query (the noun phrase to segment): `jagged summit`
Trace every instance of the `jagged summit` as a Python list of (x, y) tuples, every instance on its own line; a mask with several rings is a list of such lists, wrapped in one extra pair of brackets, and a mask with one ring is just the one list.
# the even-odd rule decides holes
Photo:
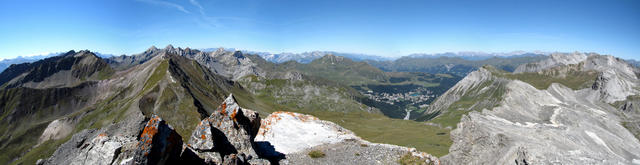
[(222, 53), (226, 51), (226, 49), (222, 47), (217, 48), (215, 51), (212, 52), (216, 52), (213, 54), (218, 54)]
[(156, 51), (159, 49), (157, 47), (153, 46), (149, 47), (146, 51), (149, 52)]
[(131, 67), (145, 62), (153, 58), (153, 57), (168, 54), (173, 54), (191, 59), (196, 61), (203, 65), (216, 74), (224, 76), (233, 80), (236, 80), (242, 77), (249, 75), (265, 76), (265, 72), (260, 68), (250, 59), (245, 56), (243, 52), (237, 51), (226, 51), (225, 49), (221, 48), (213, 52), (204, 52), (196, 49), (184, 48), (176, 48), (171, 45), (167, 45), (164, 49), (159, 49), (149, 50), (142, 53), (129, 56), (122, 56), (110, 58), (106, 60), (115, 68), (120, 70), (127, 69)]
[(163, 49), (168, 50), (173, 50), (176, 48), (172, 47), (174, 46), (170, 44), (168, 45)]

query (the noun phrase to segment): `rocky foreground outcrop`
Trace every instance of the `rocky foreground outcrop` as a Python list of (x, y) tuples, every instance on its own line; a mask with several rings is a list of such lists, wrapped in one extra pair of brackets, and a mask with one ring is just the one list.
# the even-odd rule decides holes
[(254, 147), (253, 139), (258, 131), (260, 124), (260, 118), (257, 112), (242, 108), (237, 103), (231, 94), (214, 113), (209, 117), (201, 121), (191, 136), (187, 149), (192, 150), (201, 158), (205, 160), (205, 163), (212, 164), (270, 164), (266, 159), (259, 159)]
[(102, 164), (106, 165), (111, 164), (173, 164), (183, 162), (192, 162), (198, 159), (192, 155), (184, 154), (183, 149), (182, 137), (169, 125), (159, 117), (154, 115), (149, 119), (145, 119), (141, 114), (137, 114), (120, 123), (112, 125), (99, 129), (90, 129), (81, 131), (77, 133), (68, 141), (60, 146), (49, 159), (43, 160), (39, 160), (37, 164), (89, 164), (98, 165)]
[[(408, 156), (426, 164), (430, 163), (439, 164), (439, 160), (435, 157), (415, 149), (392, 145), (372, 143), (361, 139), (351, 132), (333, 123), (321, 120), (312, 116), (289, 112), (275, 112), (262, 121), (257, 112), (240, 107), (231, 94), (211, 115), (200, 122), (189, 138), (188, 142), (183, 142), (181, 136), (166, 121), (155, 115), (147, 119), (140, 113), (132, 114), (124, 121), (98, 129), (88, 129), (78, 132), (68, 141), (60, 146), (50, 158), (38, 160), (38, 164), (177, 164), (398, 164), (400, 159)], [(327, 153), (323, 158), (312, 158), (307, 154), (311, 151)]]

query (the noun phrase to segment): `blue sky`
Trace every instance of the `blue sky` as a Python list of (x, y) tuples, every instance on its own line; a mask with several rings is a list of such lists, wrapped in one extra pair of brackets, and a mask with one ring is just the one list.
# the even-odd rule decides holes
[(521, 50), (528, 51), (566, 52), (579, 51), (595, 52), (640, 60), (640, 0), (604, 0), (600, 1), (542, 0), (536, 1), (514, 0), (484, 1), (478, 0), (460, 1), (446, 0), (387, 1), (365, 0), (352, 1), (316, 0), (106, 0), (63, 0), (57, 1), (3, 0), (0, 6), (0, 58), (11, 58), (15, 56), (84, 49), (117, 55), (139, 53), (153, 45), (161, 48), (171, 43), (175, 46), (197, 48), (224, 47), (258, 51), (281, 52), (300, 52), (318, 50), (328, 50), (389, 56), (399, 56), (414, 53), (433, 53), (455, 51), (509, 52)]

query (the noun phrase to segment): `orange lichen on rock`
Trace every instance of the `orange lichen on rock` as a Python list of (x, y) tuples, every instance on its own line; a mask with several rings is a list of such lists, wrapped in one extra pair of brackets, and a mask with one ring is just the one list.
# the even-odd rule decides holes
[(230, 116), (230, 118), (234, 120), (235, 121), (236, 121), (236, 117), (237, 113), (238, 110), (236, 109), (235, 108)]
[(221, 106), (222, 108), (220, 112), (221, 114), (226, 115), (226, 103), (223, 103)]
[[(139, 143), (140, 146), (143, 151), (146, 147), (151, 145), (153, 137), (157, 132), (158, 134), (158, 127), (160, 120), (161, 119), (157, 116), (154, 116), (148, 121), (141, 135), (140, 134), (140, 139), (142, 143)], [(147, 154), (149, 153), (145, 153), (145, 157)]]
[(206, 137), (203, 133), (201, 136), (201, 140), (202, 138), (203, 140), (207, 138)]

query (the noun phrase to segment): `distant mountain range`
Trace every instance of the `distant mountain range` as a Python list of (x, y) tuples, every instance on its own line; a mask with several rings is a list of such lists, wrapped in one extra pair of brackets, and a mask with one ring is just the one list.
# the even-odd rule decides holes
[(441, 53), (427, 54), (423, 53), (411, 54), (404, 57), (417, 58), (428, 58), (451, 57), (458, 57), (467, 60), (484, 60), (492, 58), (507, 58), (530, 57), (534, 57), (542, 55), (548, 55), (551, 53), (537, 51), (533, 52), (517, 51), (505, 53), (493, 53), (477, 52), (473, 52), (467, 51), (465, 52), (451, 52)]
[(9, 59), (4, 59), (0, 60), (0, 72), (1, 72), (7, 68), (12, 64), (17, 64), (29, 62), (32, 62), (49, 57), (55, 56), (61, 54), (61, 53), (57, 52), (59, 53), (53, 53), (37, 55), (29, 56), (19, 56), (15, 58)]
[[(278, 53), (261, 52), (249, 51), (242, 51), (251, 54), (256, 54), (268, 61), (276, 63), (281, 63), (289, 61), (295, 61), (301, 63), (309, 63), (314, 60), (329, 54), (339, 56), (346, 57), (354, 61), (393, 61), (402, 58), (425, 58), (430, 59), (442, 57), (458, 57), (467, 60), (484, 60), (492, 58), (506, 58), (529, 57), (534, 57), (542, 55), (547, 55), (551, 53), (535, 51), (537, 52), (531, 52), (517, 51), (505, 53), (496, 53), (474, 52), (457, 52), (435, 53), (431, 54), (423, 53), (417, 53), (399, 57), (387, 57), (375, 55), (353, 53), (349, 53), (330, 51), (315, 51), (299, 53), (292, 53), (288, 52)], [(210, 48), (208, 49), (204, 49), (204, 51), (211, 51), (215, 50)], [(233, 51), (237, 49), (225, 49), (228, 51)]]
[(519, 65), (533, 62), (548, 58), (546, 55), (540, 54), (525, 53), (525, 54), (506, 56), (474, 56), (468, 55), (462, 56), (454, 54), (428, 55), (415, 55), (402, 57), (393, 61), (376, 61), (368, 60), (367, 62), (372, 65), (379, 68), (384, 71), (399, 72), (422, 72), (434, 74), (442, 73), (453, 74), (464, 77), (469, 73), (476, 70), (483, 65), (491, 65), (510, 72), (514, 71)]

